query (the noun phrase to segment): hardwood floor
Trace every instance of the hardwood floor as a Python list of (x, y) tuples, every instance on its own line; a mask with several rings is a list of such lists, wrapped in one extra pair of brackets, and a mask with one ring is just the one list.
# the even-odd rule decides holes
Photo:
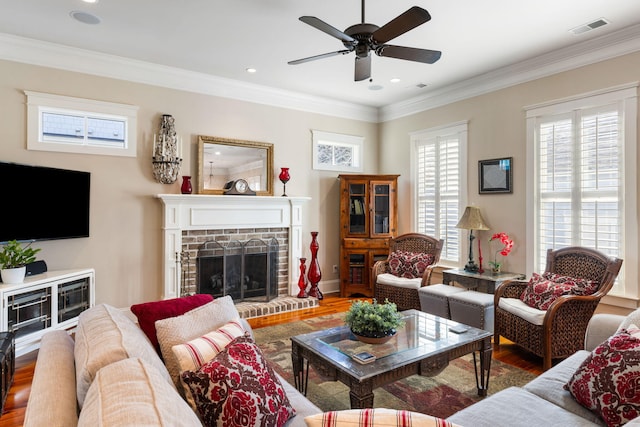
[[(3, 413), (0, 417), (0, 427), (17, 427), (23, 425), (25, 410), (31, 388), (31, 384), (37, 356), (37, 350), (16, 359), (16, 369), (13, 383), (6, 401)], [(352, 299), (327, 295), (320, 303), (319, 307), (249, 319), (252, 328), (258, 328), (307, 319), (318, 316), (348, 311)], [(499, 349), (494, 347), (493, 358), (539, 375), (542, 371), (542, 359), (521, 350), (516, 346), (503, 340)]]

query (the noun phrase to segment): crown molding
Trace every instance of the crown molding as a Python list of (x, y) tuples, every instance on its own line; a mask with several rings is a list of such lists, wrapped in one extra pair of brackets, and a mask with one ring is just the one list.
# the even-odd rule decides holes
[(393, 120), (466, 99), (580, 67), (635, 52), (640, 51), (640, 25), (634, 25), (613, 33), (579, 43), (551, 52), (456, 83), (432, 90), (428, 94), (385, 106), (380, 108), (380, 122)]
[(268, 87), (152, 63), (46, 42), (0, 33), (0, 59), (117, 79), (197, 93), (290, 109), (375, 123), (378, 121), (378, 108), (372, 107)]
[(466, 80), (430, 90), (428, 94), (378, 108), (273, 88), (147, 62), (0, 33), (0, 59), (129, 81), (145, 84), (278, 107), (374, 123), (389, 121), (459, 101), (612, 58), (640, 51), (640, 25), (634, 25), (613, 33), (582, 42), (480, 75)]

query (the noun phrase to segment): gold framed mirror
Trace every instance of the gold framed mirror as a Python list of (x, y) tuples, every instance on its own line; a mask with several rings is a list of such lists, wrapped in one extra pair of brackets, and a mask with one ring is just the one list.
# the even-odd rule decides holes
[(273, 196), (273, 144), (269, 143), (240, 140), (200, 135), (198, 139), (198, 166), (197, 189), (199, 194), (223, 194), (224, 187), (227, 182), (239, 179), (247, 180), (251, 189), (261, 196)]

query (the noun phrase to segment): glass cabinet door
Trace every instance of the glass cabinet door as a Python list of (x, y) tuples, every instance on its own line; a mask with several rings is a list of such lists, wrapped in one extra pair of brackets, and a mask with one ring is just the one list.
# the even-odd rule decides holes
[(372, 182), (372, 200), (373, 210), (372, 235), (388, 235), (391, 233), (390, 226), (390, 220), (393, 208), (391, 200), (391, 183), (387, 182)]
[(367, 232), (368, 209), (366, 193), (367, 187), (365, 182), (357, 182), (349, 184), (349, 196), (350, 200), (349, 219), (349, 234), (358, 234), (365, 235)]

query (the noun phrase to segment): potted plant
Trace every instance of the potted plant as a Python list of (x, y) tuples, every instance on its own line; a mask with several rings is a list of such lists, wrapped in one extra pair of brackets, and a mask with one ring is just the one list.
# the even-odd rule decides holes
[(15, 240), (13, 240), (6, 243), (0, 252), (0, 273), (3, 283), (8, 284), (17, 284), (23, 282), (26, 272), (26, 265), (36, 260), (35, 254), (41, 249), (35, 249), (31, 247), (31, 242), (25, 246)]
[(396, 304), (387, 300), (381, 305), (374, 298), (371, 302), (364, 300), (357, 300), (353, 302), (345, 317), (345, 322), (350, 328), (353, 334), (360, 340), (364, 342), (373, 343), (386, 342), (396, 333), (398, 328), (404, 325), (404, 321), (402, 315), (398, 312)]

